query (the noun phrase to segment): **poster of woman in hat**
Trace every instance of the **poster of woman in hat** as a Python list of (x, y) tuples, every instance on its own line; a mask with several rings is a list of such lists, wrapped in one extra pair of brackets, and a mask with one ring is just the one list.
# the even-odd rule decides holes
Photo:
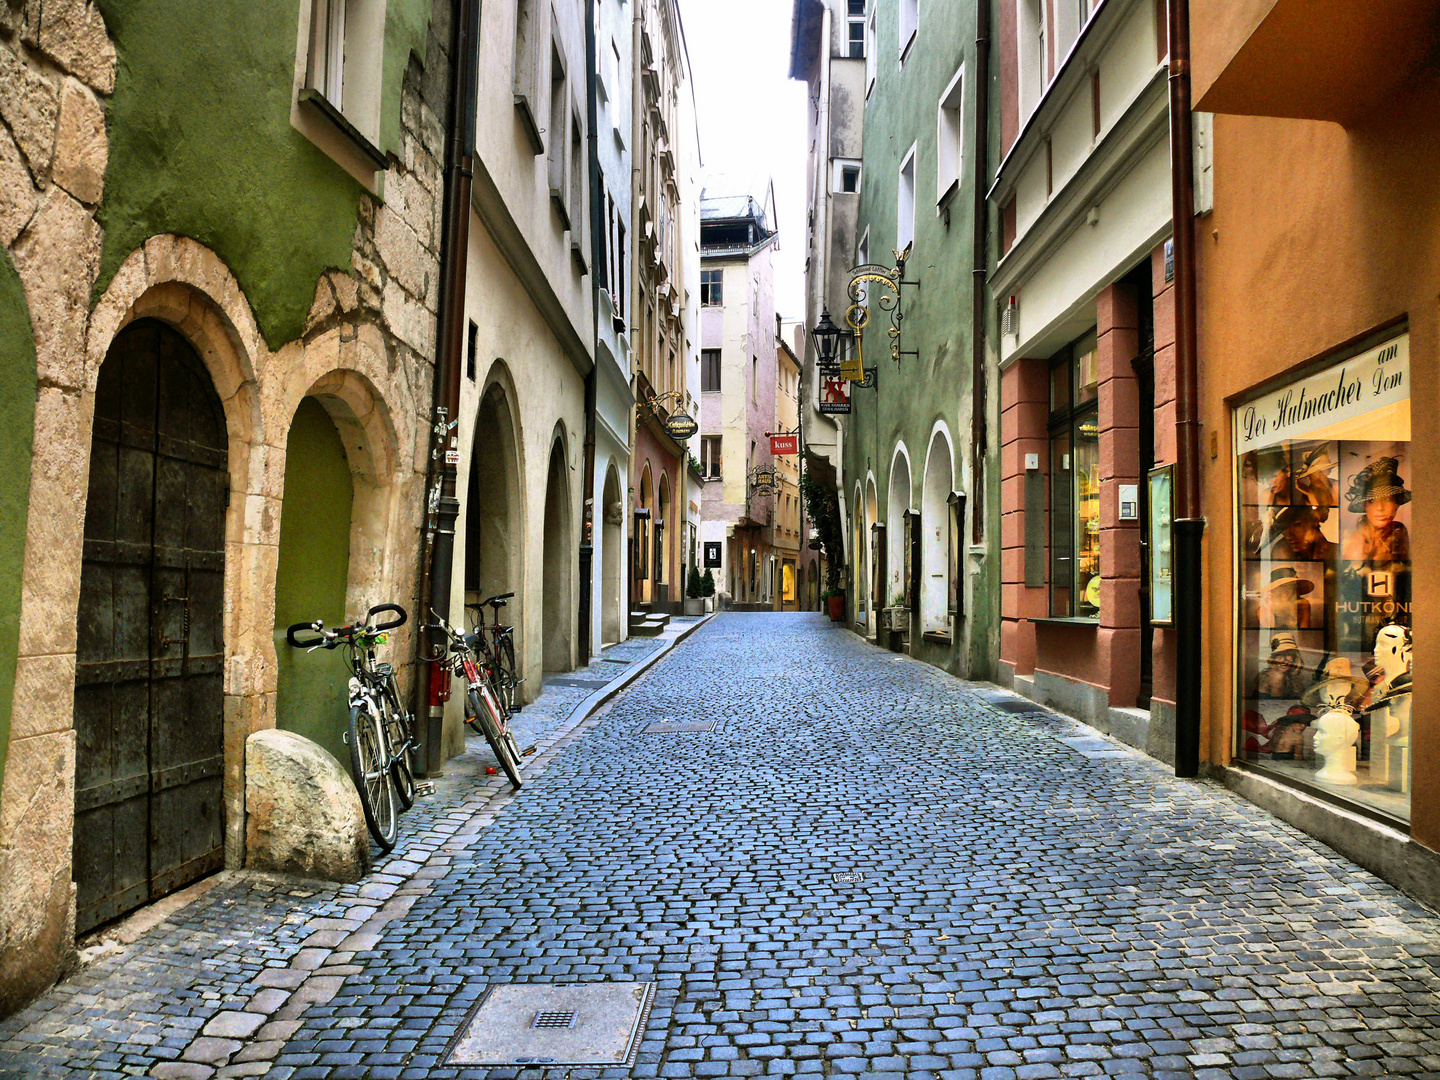
[(1247, 591), (1254, 601), (1252, 625), (1264, 628), (1300, 630), (1324, 628), (1325, 620), (1324, 606), (1318, 603), (1324, 595), (1316, 591), (1323, 583), (1324, 568), (1322, 564), (1311, 562), (1295, 562), (1277, 563), (1271, 560), (1248, 562), (1249, 587)]
[(1377, 631), (1388, 622), (1410, 625), (1410, 581), (1411, 575), (1409, 525), (1411, 493), (1404, 482), (1404, 465), (1408, 444), (1342, 442), (1341, 551), (1340, 594), (1339, 599), (1340, 649), (1360, 655), (1369, 653)]

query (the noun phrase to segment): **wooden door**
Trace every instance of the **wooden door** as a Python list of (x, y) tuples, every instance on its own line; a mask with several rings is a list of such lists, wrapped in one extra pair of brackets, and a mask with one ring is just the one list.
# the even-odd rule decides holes
[(73, 876), (77, 886), (77, 934), (181, 887), (223, 865), (223, 637), (224, 515), (228, 500), (227, 443), (222, 406), (200, 359), (178, 333), (154, 320), (140, 320), (118, 334), (102, 368), (97, 386), (78, 622), (75, 715), (77, 746)]

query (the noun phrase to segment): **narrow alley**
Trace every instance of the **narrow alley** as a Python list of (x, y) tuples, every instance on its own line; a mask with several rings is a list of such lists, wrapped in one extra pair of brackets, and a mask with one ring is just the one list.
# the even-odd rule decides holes
[[(1440, 1075), (1440, 919), (1368, 873), (1212, 782), (1176, 780), (1165, 767), (1063, 718), (996, 690), (877, 649), (818, 614), (717, 614), (574, 730), (541, 730), (528, 784), (513, 796), (486, 772), (483, 742), (449, 765), (436, 794), (405, 817), (400, 844), (366, 881), (352, 887), (235, 873), (128, 944), (114, 947), (0, 1026), (0, 1077), (318, 1077), (695, 1077), (814, 1074), (1031, 1080), (1057, 1076), (1262, 1077)], [(619, 1065), (551, 1065), (469, 1016), (494, 986), (647, 983), (610, 1042)], [(587, 999), (552, 991), (526, 1013), (583, 1021)]]

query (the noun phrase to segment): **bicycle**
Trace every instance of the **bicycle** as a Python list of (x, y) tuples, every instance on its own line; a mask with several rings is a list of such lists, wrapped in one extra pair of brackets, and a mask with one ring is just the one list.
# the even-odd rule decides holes
[(496, 691), (495, 674), (498, 666), (490, 652), (483, 629), (477, 629), (463, 635), (432, 610), (435, 625), (447, 636), (448, 650), (434, 660), (448, 667), (452, 675), (466, 682), (466, 724), (483, 734), (514, 789), (518, 790), (524, 785), (520, 773), (521, 753), (509, 727), (510, 715)]
[[(513, 626), (500, 624), (499, 612), (515, 594), (510, 592), (490, 597), (478, 603), (464, 605), (467, 612), (475, 612), (475, 622), (471, 630), (489, 631), (491, 639), (489, 653), (494, 658), (497, 688), (500, 698), (506, 709), (512, 715), (520, 712), (523, 706), (518, 693), (523, 680), (518, 677), (515, 661)], [(487, 604), (492, 610), (492, 619), (487, 628), (484, 616), (484, 608)]]
[[(321, 621), (294, 624), (287, 629), (287, 642), (291, 647), (305, 650), (345, 648), (352, 675), (348, 685), (349, 716), (346, 737), (352, 772), (368, 829), (379, 847), (387, 852), (394, 848), (398, 835), (398, 812), (411, 808), (417, 793), (413, 755), (417, 749), (412, 718), (404, 707), (392, 665), (376, 660), (376, 647), (388, 641), (388, 631), (404, 625), (408, 617), (404, 609), (394, 603), (371, 607), (362, 622), (327, 630)], [(373, 624), (374, 616), (389, 612), (399, 615), (395, 621)], [(310, 630), (317, 636), (302, 640), (298, 635)]]

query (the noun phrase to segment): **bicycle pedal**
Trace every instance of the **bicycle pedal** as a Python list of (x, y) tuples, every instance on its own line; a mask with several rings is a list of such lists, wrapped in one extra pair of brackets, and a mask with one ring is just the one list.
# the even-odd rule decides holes
[(415, 792), (417, 797), (428, 797), (435, 795), (435, 787), (433, 782), (425, 781), (415, 783)]
[(537, 751), (537, 745), (532, 745), (520, 752), (522, 757), (526, 757), (534, 755)]

